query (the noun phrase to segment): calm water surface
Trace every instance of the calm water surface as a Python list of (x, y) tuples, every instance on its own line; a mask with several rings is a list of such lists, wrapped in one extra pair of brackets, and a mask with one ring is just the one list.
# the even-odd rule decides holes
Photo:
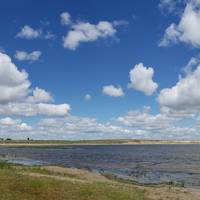
[(30, 165), (35, 164), (57, 164), (66, 166), (92, 170), (101, 172), (114, 174), (121, 178), (133, 180), (142, 183), (158, 183), (171, 181), (184, 183), (187, 187), (196, 187), (200, 188), (200, 145), (108, 145), (104, 146), (78, 146), (56, 147), (0, 147), (0, 157), (9, 160), (10, 162), (19, 163)]

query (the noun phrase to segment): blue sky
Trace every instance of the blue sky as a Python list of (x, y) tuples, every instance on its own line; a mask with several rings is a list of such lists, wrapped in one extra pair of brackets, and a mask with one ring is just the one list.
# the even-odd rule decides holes
[(0, 9), (1, 14), (0, 23), (1, 27), (0, 42), (1, 55), (0, 60), (0, 88), (1, 96), (0, 101), (0, 137), (22, 138), (31, 137), (37, 139), (85, 139), (108, 138), (155, 138), (198, 139), (200, 97), (198, 87), (200, 77), (198, 73), (200, 40), (199, 33), (200, 29), (196, 26), (200, 23), (200, 0), (149, 0), (148, 2), (139, 0), (113, 1), (97, 1), (87, 0), (83, 2), (79, 0), (40, 1), (22, 0), (14, 1), (8, 0), (2, 2)]

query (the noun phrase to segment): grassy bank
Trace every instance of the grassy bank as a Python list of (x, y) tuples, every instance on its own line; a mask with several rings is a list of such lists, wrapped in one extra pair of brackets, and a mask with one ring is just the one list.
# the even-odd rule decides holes
[(140, 186), (129, 183), (121, 182), (103, 176), (97, 173), (94, 173), (83, 170), (53, 166), (40, 166), (29, 167), (5, 163), (6, 162), (0, 162), (0, 199), (3, 200), (195, 200), (200, 200), (200, 194), (199, 190), (191, 190), (184, 188), (178, 188), (170, 186)]
[(123, 185), (123, 186), (119, 183), (110, 181), (103, 177), (97, 174), (92, 175), (88, 172), (79, 170), (68, 170), (68, 171), (58, 167), (27, 167), (12, 165), (6, 163), (0, 162), (0, 199), (3, 200), (69, 200), (124, 200), (128, 199), (133, 200), (142, 200), (146, 199), (144, 196), (144, 190), (130, 187), (130, 186)]

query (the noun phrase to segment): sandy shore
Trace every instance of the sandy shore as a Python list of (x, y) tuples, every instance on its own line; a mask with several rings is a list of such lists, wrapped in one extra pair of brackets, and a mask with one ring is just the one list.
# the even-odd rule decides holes
[(29, 146), (63, 146), (82, 145), (166, 145), (181, 144), (200, 144), (200, 141), (185, 141), (187, 140), (182, 141), (172, 140), (174, 141), (162, 140), (138, 140), (134, 141), (130, 140), (107, 140), (103, 141), (71, 141), (73, 142), (67, 141), (24, 141), (11, 141), (7, 142), (4, 141), (0, 142), (0, 146), (8, 146), (12, 147)]

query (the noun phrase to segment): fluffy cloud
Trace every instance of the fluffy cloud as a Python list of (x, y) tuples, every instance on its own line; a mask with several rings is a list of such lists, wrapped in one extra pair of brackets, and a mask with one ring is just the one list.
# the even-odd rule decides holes
[(63, 44), (64, 48), (67, 48), (71, 50), (76, 50), (80, 43), (85, 42), (90, 42), (95, 41), (101, 38), (105, 38), (112, 37), (115, 35), (116, 31), (112, 23), (105, 21), (101, 21), (97, 24), (92, 24), (88, 22), (80, 22), (76, 24), (73, 24), (70, 31), (68, 33), (63, 39)]
[(70, 105), (68, 104), (61, 104), (55, 105), (57, 104), (43, 103), (29, 103), (23, 102), (21, 103), (16, 103), (0, 104), (0, 114), (6, 116), (25, 116), (27, 117), (40, 115), (47, 116), (63, 116), (67, 115), (70, 109)]
[(34, 29), (30, 26), (28, 25), (24, 25), (26, 26), (22, 27), (19, 33), (18, 32), (16, 36), (17, 38), (30, 39), (28, 40), (34, 39), (41, 38), (39, 39), (44, 39), (48, 40), (56, 38), (55, 37), (55, 35), (49, 30), (44, 30), (44, 27), (39, 29)]
[(34, 39), (38, 38), (42, 35), (42, 31), (40, 29), (38, 30), (33, 29), (31, 26), (25, 25), (25, 26), (21, 28), (20, 32), (19, 33), (18, 32), (16, 36), (20, 38), (30, 39)]
[(7, 126), (14, 125), (18, 124), (18, 121), (13, 119), (9, 117), (5, 117), (7, 118), (1, 118), (0, 121), (0, 125), (3, 126)]
[(105, 124), (97, 122), (97, 120), (93, 118), (80, 117), (76, 116), (69, 115), (63, 118), (46, 118), (41, 120), (38, 124), (38, 129), (44, 133), (55, 134), (53, 133), (58, 133), (57, 136), (59, 135), (65, 137), (79, 137), (80, 140), (81, 135), (88, 138), (94, 138), (100, 136), (101, 139), (105, 137), (109, 137), (111, 133), (112, 134), (115, 134), (111, 137), (116, 137), (120, 135), (132, 134), (134, 135), (135, 133), (125, 128), (107, 123)]
[(19, 71), (15, 65), (11, 60), (10, 57), (5, 54), (1, 53), (0, 54), (0, 99), (0, 103), (4, 103), (6, 102), (19, 100), (24, 98), (28, 95), (30, 84), (29, 80), (28, 79), (28, 74), (24, 71)]
[(9, 115), (10, 116), (14, 115), (25, 116), (48, 115), (46, 116), (63, 116), (67, 115), (67, 114), (70, 109), (70, 104), (61, 104), (57, 105), (48, 103), (53, 100), (52, 96), (48, 92), (41, 88), (37, 87), (32, 91), (30, 96), (31, 87), (30, 89), (30, 82), (28, 79), (28, 74), (24, 71), (19, 71), (8, 55), (0, 53), (0, 94), (1, 92), (0, 99), (0, 114), (5, 116)]
[(71, 24), (71, 17), (69, 13), (67, 12), (63, 12), (63, 14), (62, 12), (60, 16), (61, 20), (61, 24), (63, 25), (67, 25)]
[(34, 51), (30, 53), (28, 53), (24, 51), (16, 51), (15, 58), (20, 61), (35, 61), (39, 60), (39, 59), (42, 54), (40, 51)]
[(161, 107), (160, 108), (160, 112), (171, 118), (173, 118), (177, 120), (188, 119), (194, 119), (195, 121), (196, 116), (196, 112), (198, 112), (194, 110), (189, 108), (186, 108), (182, 110), (175, 109), (163, 106)]
[(60, 104), (58, 105), (52, 104), (38, 103), (40, 104), (36, 104), (37, 115), (39, 114), (40, 115), (55, 116), (63, 116), (67, 115), (69, 110), (70, 110), (70, 105), (66, 104)]
[(135, 67), (131, 70), (129, 74), (130, 76), (130, 81), (131, 81), (128, 85), (128, 87), (136, 90), (140, 91), (149, 96), (153, 94), (156, 90), (158, 88), (158, 84), (157, 83), (153, 81), (154, 69), (150, 67), (149, 68), (144, 66), (143, 63), (138, 63), (140, 64), (135, 65)]
[[(188, 117), (188, 113), (186, 112), (175, 112), (171, 113), (170, 114), (169, 109), (162, 109), (160, 113), (154, 115), (150, 113), (150, 108), (148, 107), (144, 107), (143, 110), (136, 110), (128, 112), (125, 116), (121, 116), (116, 119), (116, 122), (123, 126), (127, 127), (134, 132), (135, 129), (138, 133), (140, 133), (141, 138), (156, 139), (189, 139), (200, 138), (200, 134), (199, 130), (194, 127), (184, 127), (180, 125), (181, 121), (186, 118)], [(189, 116), (191, 117), (194, 115)]]
[(200, 28), (199, 26), (200, 22), (200, 8), (199, 10), (200, 5), (200, 1), (198, 0), (189, 0), (187, 4), (184, 11), (178, 24), (172, 23), (166, 30), (164, 36), (159, 45), (162, 46), (167, 46), (172, 43), (175, 43), (182, 42), (190, 44), (195, 47), (199, 48), (200, 46), (200, 34), (199, 36)]
[(33, 128), (29, 125), (25, 123), (22, 123), (18, 125), (19, 132), (20, 131), (31, 131), (32, 129)]
[(5, 131), (8, 132), (8, 131), (12, 133), (12, 132), (23, 131), (31, 131), (32, 129), (32, 127), (26, 123), (22, 122), (20, 121), (22, 120), (17, 119), (15, 119), (7, 117), (5, 118), (1, 118), (0, 121), (0, 133), (5, 132)]
[(90, 94), (86, 94), (84, 98), (86, 102), (87, 101), (89, 101), (93, 98), (92, 97)]
[(71, 20), (71, 16), (68, 12), (64, 12), (60, 14), (61, 20), (61, 24), (64, 25), (70, 25), (68, 33), (63, 38), (63, 47), (68, 49), (71, 50), (76, 50), (80, 44), (80, 43), (87, 42), (92, 42), (101, 39), (103, 39), (115, 37), (117, 30), (116, 28), (120, 26), (127, 25), (128, 23), (127, 21), (123, 20), (116, 20), (112, 22), (106, 21), (101, 21), (96, 24), (91, 24), (93, 23), (78, 20), (76, 23)]
[(184, 76), (179, 76), (179, 80), (178, 81), (173, 87), (169, 88), (165, 88), (161, 90), (158, 96), (157, 100), (160, 105), (160, 107), (161, 113), (165, 113), (165, 115), (172, 117), (176, 119), (188, 119), (196, 121), (199, 114), (200, 108), (200, 93), (198, 87), (200, 83), (200, 72), (199, 57), (192, 57), (188, 63), (182, 70), (184, 72)]
[(104, 86), (102, 90), (103, 93), (109, 96), (116, 97), (120, 97), (124, 96), (124, 93), (121, 87), (120, 86), (116, 87), (112, 85), (106, 85), (108, 86)]
[(158, 101), (161, 106), (171, 108), (177, 110), (181, 110), (192, 109), (196, 110), (196, 112), (199, 110), (200, 106), (200, 92), (199, 88), (200, 82), (200, 65), (198, 65), (196, 69), (192, 72), (188, 74), (183, 78), (180, 78), (176, 85), (171, 88), (166, 88), (162, 90), (161, 91), (158, 97)]
[(49, 93), (43, 89), (36, 87), (33, 91), (33, 95), (28, 97), (28, 102), (37, 103), (42, 103), (49, 102), (53, 100), (53, 98), (50, 93)]
[(170, 117), (164, 114), (165, 113), (154, 115), (152, 115), (148, 112), (150, 112), (150, 107), (144, 107), (142, 111), (138, 110), (128, 112), (127, 115), (117, 118), (117, 121), (121, 123), (122, 125), (131, 127), (139, 129), (142, 129), (150, 131), (152, 130), (154, 131), (158, 131), (168, 127), (171, 126), (171, 122), (175, 122), (175, 118)]
[[(131, 111), (124, 116), (120, 116), (114, 121), (106, 123), (100, 123), (94, 118), (81, 117), (69, 115), (62, 117), (58, 117), (42, 118), (34, 127), (31, 131), (19, 134), (19, 131), (13, 133), (13, 137), (22, 138), (28, 137), (38, 139), (94, 139), (123, 138), (164, 139), (168, 139), (172, 138), (181, 139), (183, 138), (188, 139), (194, 138), (199, 138), (200, 135), (198, 130), (194, 128), (185, 127), (177, 126), (175, 123), (180, 121), (182, 118), (177, 119), (175, 116), (168, 116), (168, 113), (164, 111), (158, 114), (150, 114), (150, 107), (145, 107), (141, 110)], [(0, 137), (3, 132), (0, 128)], [(19, 121), (18, 123), (23, 123)]]

